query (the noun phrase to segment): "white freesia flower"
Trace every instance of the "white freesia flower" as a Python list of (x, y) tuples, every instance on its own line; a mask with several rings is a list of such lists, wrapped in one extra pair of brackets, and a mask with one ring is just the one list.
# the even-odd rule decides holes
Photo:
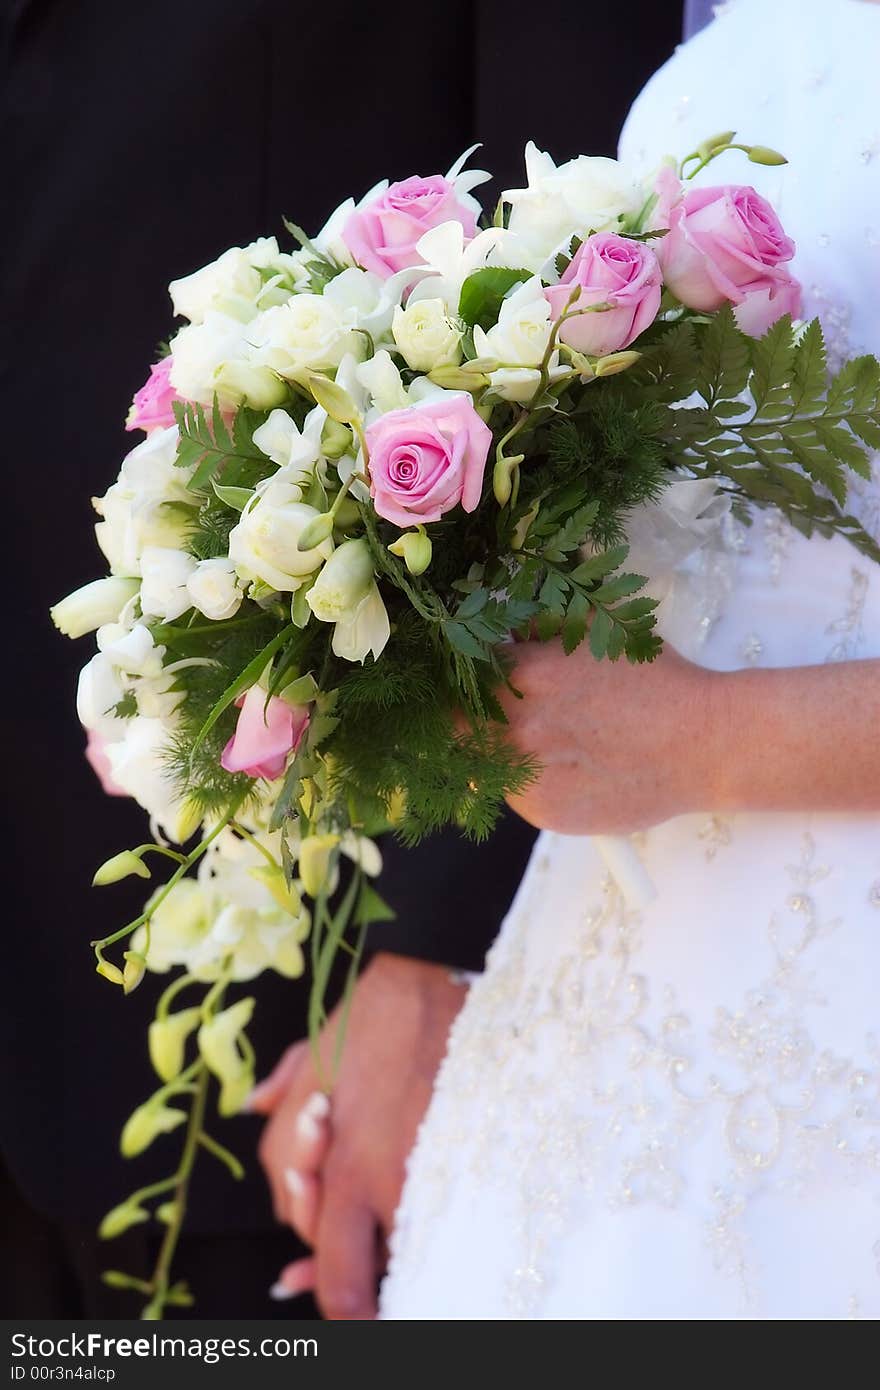
[(390, 411), (403, 408), (411, 403), (399, 370), (387, 350), (381, 349), (371, 359), (358, 365), (356, 369), (356, 380), (367, 393), (377, 412), (383, 414)]
[(347, 352), (358, 353), (358, 343), (353, 331), (357, 326), (357, 310), (325, 295), (303, 293), (294, 296), (284, 304), (267, 310), (258, 316), (248, 327), (247, 332), (255, 363), (271, 369), (283, 378), (293, 380), (306, 377), (310, 371), (327, 371), (335, 368)]
[(175, 466), (178, 435), (176, 426), (154, 430), (126, 456), (116, 481), (101, 498), (93, 498), (93, 506), (102, 519), (95, 527), (98, 544), (108, 561), (112, 574), (131, 578), (140, 575), (140, 560), (143, 549), (148, 546), (180, 546), (189, 524), (185, 512), (167, 504), (195, 505), (197, 500), (186, 486), (192, 470)]
[(142, 581), (140, 594), (142, 611), (145, 616), (154, 617), (166, 622), (172, 622), (193, 606), (186, 583), (196, 568), (197, 562), (194, 557), (179, 549), (151, 546), (144, 549), (141, 558)]
[(192, 324), (202, 324), (210, 313), (215, 312), (246, 322), (263, 307), (267, 307), (266, 298), (282, 286), (285, 296), (308, 279), (308, 273), (302, 255), (281, 253), (275, 236), (259, 239), (244, 248), (234, 247), (227, 250), (216, 260), (185, 277), (173, 281), (169, 288), (175, 314), (188, 318)]
[(415, 371), (428, 372), (441, 365), (456, 365), (461, 359), (461, 329), (450, 319), (445, 303), (440, 299), (425, 299), (410, 302), (405, 310), (400, 305), (393, 311), (392, 330), (395, 343), (409, 366)]
[(129, 600), (137, 594), (139, 587), (137, 580), (111, 577), (90, 582), (73, 592), (51, 608), (50, 613), (55, 626), (64, 634), (72, 638), (83, 636), (109, 622), (115, 621)]
[(347, 660), (362, 662), (371, 650), (377, 659), (390, 637), (390, 624), (385, 606), (375, 582), (372, 558), (366, 541), (361, 538), (344, 542), (333, 554), (306, 595), (306, 600), (314, 615), (321, 621), (336, 623), (331, 646), (335, 654)]
[(525, 152), (527, 188), (506, 190), (502, 196), (511, 206), (509, 231), (521, 240), (540, 264), (546, 262), (575, 234), (583, 237), (590, 233), (614, 229), (621, 217), (638, 211), (644, 200), (644, 192), (634, 175), (618, 161), (604, 157), (580, 156), (558, 167), (550, 156), (529, 142)]
[(105, 740), (119, 739), (123, 734), (126, 721), (118, 716), (115, 711), (125, 697), (128, 687), (122, 671), (112, 660), (98, 652), (81, 670), (78, 681), (76, 705), (78, 717), (84, 728), (99, 735)]
[(378, 660), (390, 636), (390, 624), (387, 611), (375, 581), (352, 615), (336, 623), (332, 641), (332, 649), (337, 656), (348, 661), (362, 663), (370, 653)]
[(287, 411), (274, 409), (266, 421), (253, 434), (253, 443), (278, 466), (279, 470), (270, 481), (288, 483), (299, 488), (301, 494), (311, 485), (318, 464), (323, 458), (322, 435), (327, 419), (326, 411), (317, 405), (307, 416), (301, 431)]
[(268, 365), (255, 361), (248, 325), (228, 315), (212, 310), (202, 322), (189, 324), (180, 329), (170, 344), (172, 359), (170, 379), (172, 385), (182, 398), (208, 406), (217, 398), (222, 409), (236, 409), (243, 403), (264, 411), (279, 405), (288, 392), (286, 387)]
[[(513, 290), (502, 302), (497, 324), (486, 333), (478, 324), (474, 329), (474, 346), (479, 358), (491, 359), (499, 365), (489, 373), (493, 393), (510, 401), (525, 402), (531, 399), (539, 383), (540, 375), (538, 368), (544, 357), (550, 340), (553, 318), (540, 278), (534, 277)], [(566, 375), (566, 368), (559, 365), (559, 353), (554, 351), (549, 362), (549, 378), (551, 382)]]
[(166, 836), (176, 842), (182, 842), (194, 829), (192, 812), (179, 797), (166, 765), (174, 726), (167, 720), (139, 715), (124, 720), (125, 727), (122, 738), (106, 744), (105, 749), (114, 783), (137, 801)]
[(99, 651), (128, 675), (151, 679), (159, 677), (163, 670), (163, 658), (166, 648), (157, 645), (150, 629), (144, 622), (137, 622), (129, 625), (119, 622), (105, 624), (98, 630), (96, 638)]
[(246, 507), (229, 537), (229, 557), (244, 582), (257, 580), (280, 592), (292, 592), (301, 587), (304, 582), (333, 553), (333, 540), (329, 538), (313, 549), (303, 552), (298, 550), (298, 540), (306, 526), (319, 514), (316, 509), (300, 501), (301, 491), (297, 486), (273, 479)]
[(238, 582), (234, 564), (227, 557), (219, 556), (198, 562), (186, 582), (190, 602), (203, 616), (214, 621), (221, 621), (233, 617), (240, 607), (243, 595)]
[(166, 674), (163, 667), (164, 647), (157, 646), (148, 627), (141, 622), (128, 627), (121, 622), (103, 625), (97, 632), (98, 651), (80, 673), (77, 694), (77, 714), (83, 726), (108, 741), (120, 740), (124, 735), (129, 721), (116, 712), (121, 703), (133, 699), (138, 712), (151, 717), (171, 719), (181, 696), (170, 689), (174, 678)]

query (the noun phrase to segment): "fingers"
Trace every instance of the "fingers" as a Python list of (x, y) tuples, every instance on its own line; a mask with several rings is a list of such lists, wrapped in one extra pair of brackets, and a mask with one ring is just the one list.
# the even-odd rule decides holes
[(344, 1193), (344, 1186), (337, 1177), (328, 1187), (318, 1226), (316, 1265), (316, 1291), (321, 1310), (326, 1318), (334, 1320), (368, 1320), (376, 1317), (376, 1288), (379, 1272), (378, 1265), (376, 1224), (373, 1212)]
[(284, 1170), (283, 1179), (287, 1193), (287, 1210), (290, 1223), (307, 1244), (315, 1244), (322, 1188), (321, 1175), (331, 1142), (330, 1103), (325, 1093), (316, 1091), (308, 1099), (296, 1118), (289, 1154), (289, 1163)]
[(302, 1061), (307, 1051), (307, 1043), (300, 1042), (287, 1049), (282, 1055), (272, 1072), (252, 1090), (245, 1104), (245, 1109), (250, 1113), (270, 1115), (291, 1086)]
[(314, 1258), (308, 1257), (294, 1262), (284, 1267), (280, 1273), (277, 1280), (269, 1290), (269, 1297), (276, 1301), (283, 1301), (297, 1296), (314, 1288), (316, 1270)]

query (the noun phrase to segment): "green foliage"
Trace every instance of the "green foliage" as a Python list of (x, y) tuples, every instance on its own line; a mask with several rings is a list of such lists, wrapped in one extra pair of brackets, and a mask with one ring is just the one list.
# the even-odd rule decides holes
[(279, 629), (276, 615), (260, 611), (255, 605), (246, 605), (251, 611), (244, 617), (222, 622), (195, 625), (184, 620), (154, 628), (156, 640), (168, 646), (172, 661), (184, 650), (187, 655), (209, 660), (212, 664), (187, 666), (177, 672), (174, 687), (180, 693), (177, 726), (167, 762), (181, 795), (189, 795), (205, 813), (223, 812), (249, 785), (249, 779), (242, 774), (229, 774), (219, 765), (223, 749), (235, 730), (237, 712), (230, 702), (204, 731), (210, 717), (228, 689), (231, 675), (246, 670)]
[(230, 430), (225, 423), (216, 396), (209, 419), (203, 406), (187, 402), (175, 402), (173, 407), (179, 430), (179, 442), (175, 463), (181, 467), (194, 467), (195, 471), (188, 484), (190, 491), (207, 492), (214, 479), (227, 486), (251, 488), (258, 481), (275, 471), (275, 467), (253, 442), (254, 431), (267, 420), (267, 413), (241, 406), (236, 413)]
[(821, 327), (816, 319), (799, 330), (785, 316), (757, 341), (740, 332), (729, 309), (703, 323), (681, 326), (655, 344), (633, 370), (624, 390), (638, 393), (644, 386), (668, 401), (687, 399), (692, 383), (685, 347), (690, 338), (698, 365), (697, 388), (705, 405), (669, 411), (664, 428), (666, 465), (679, 465), (695, 476), (716, 477), (736, 495), (758, 506), (776, 505), (803, 534), (843, 534), (864, 554), (880, 560), (880, 546), (844, 511), (849, 473), (871, 476), (865, 447), (880, 447), (880, 367), (872, 357), (853, 359), (829, 383)]
[(464, 281), (461, 289), (458, 312), (460, 317), (471, 327), (478, 325), (488, 331), (497, 321), (503, 299), (514, 286), (529, 279), (532, 273), (527, 270), (502, 267), (486, 267), (475, 272)]

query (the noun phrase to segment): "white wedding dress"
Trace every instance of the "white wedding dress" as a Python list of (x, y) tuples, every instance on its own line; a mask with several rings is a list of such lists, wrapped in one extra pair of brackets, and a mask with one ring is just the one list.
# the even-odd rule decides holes
[[(880, 822), (856, 815), (704, 814), (676, 818), (635, 839), (658, 895), (641, 913), (626, 909), (588, 840), (543, 834), (503, 930), (455, 1026), (437, 1088), (412, 1157), (382, 1297), (382, 1315), (389, 1319), (836, 1318), (880, 1316)], [(759, 168), (730, 153), (703, 175), (705, 182), (752, 182), (775, 202), (798, 247), (795, 265), (806, 290), (806, 313), (822, 315), (832, 359), (880, 347), (880, 114), (875, 93), (880, 50), (880, 6), (853, 0), (735, 0), (652, 79), (636, 103), (622, 137), (622, 156), (649, 168), (666, 152), (684, 153), (714, 131), (737, 126), (742, 139), (781, 148), (791, 160), (787, 168)], [(805, 541), (774, 513), (761, 513), (750, 528), (730, 524), (719, 543), (689, 564), (664, 607), (664, 634), (682, 653), (712, 669), (798, 665), (880, 655), (880, 571), (841, 539)], [(857, 485), (854, 509), (880, 535), (880, 483)]]

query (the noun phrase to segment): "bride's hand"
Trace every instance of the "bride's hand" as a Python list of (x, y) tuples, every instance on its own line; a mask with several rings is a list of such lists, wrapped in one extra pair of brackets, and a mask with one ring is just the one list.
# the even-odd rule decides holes
[(880, 720), (880, 660), (868, 659), (811, 666), (716, 673), (690, 663), (668, 647), (653, 664), (641, 666), (593, 660), (585, 644), (567, 657), (558, 641), (542, 644), (535, 641), (516, 646), (512, 681), (524, 698), (502, 693), (514, 745), (535, 757), (543, 770), (535, 783), (510, 805), (529, 822), (541, 828), (569, 834), (624, 834), (688, 812), (785, 811), (880, 812), (880, 742), (874, 734)]
[(542, 769), (539, 777), (521, 797), (511, 799), (512, 808), (536, 827), (569, 834), (625, 834), (688, 811), (707, 808), (711, 804), (716, 758), (718, 720), (714, 692), (718, 676), (681, 658), (668, 646), (653, 664), (635, 667), (626, 662), (595, 661), (585, 644), (568, 657), (559, 642), (533, 642), (517, 646), (512, 681), (523, 699), (505, 691), (501, 699), (510, 723), (510, 738), (519, 749), (534, 756)]

